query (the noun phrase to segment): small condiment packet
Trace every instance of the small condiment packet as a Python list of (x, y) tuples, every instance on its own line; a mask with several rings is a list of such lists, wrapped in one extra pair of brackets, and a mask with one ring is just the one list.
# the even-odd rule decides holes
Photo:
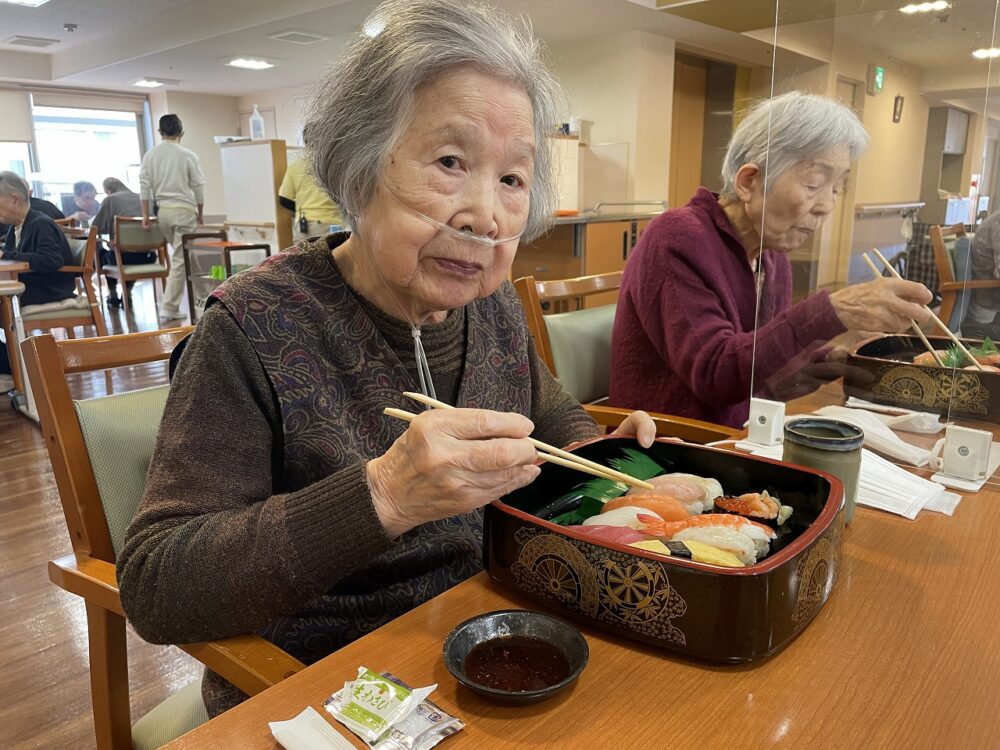
[[(375, 750), (428, 750), (436, 745), (444, 738), (461, 730), (466, 725), (459, 719), (449, 714), (428, 699), (424, 699), (409, 716), (399, 722), (377, 741), (368, 744)], [(399, 679), (389, 673), (383, 672), (384, 677), (400, 684)]]
[(365, 742), (371, 744), (379, 740), (416, 710), (437, 685), (412, 689), (386, 673), (377, 674), (361, 666), (356, 679), (345, 683), (344, 688), (330, 696), (323, 704), (327, 711)]
[(314, 709), (310, 706), (293, 718), (285, 721), (270, 722), (269, 726), (276, 741), (286, 750), (353, 750), (354, 746), (342, 736)]

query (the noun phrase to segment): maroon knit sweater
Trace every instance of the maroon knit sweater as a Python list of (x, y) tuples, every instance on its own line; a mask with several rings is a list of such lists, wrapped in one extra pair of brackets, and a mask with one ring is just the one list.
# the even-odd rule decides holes
[(701, 187), (686, 206), (665, 212), (648, 225), (625, 268), (613, 332), (610, 403), (616, 406), (645, 409), (740, 427), (748, 416), (752, 382), (754, 396), (797, 395), (819, 384), (809, 366), (825, 357), (824, 343), (845, 330), (825, 291), (791, 306), (791, 265), (785, 253), (766, 250), (761, 255), (763, 274), (759, 318), (755, 327), (756, 298), (755, 277), (739, 238), (713, 193)]

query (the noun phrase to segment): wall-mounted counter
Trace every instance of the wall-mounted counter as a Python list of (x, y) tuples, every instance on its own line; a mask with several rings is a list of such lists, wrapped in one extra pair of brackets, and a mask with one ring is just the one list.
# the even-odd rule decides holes
[[(557, 218), (554, 228), (530, 244), (522, 244), (519, 248), (512, 267), (511, 276), (517, 278), (530, 275), (539, 280), (563, 279), (622, 270), (628, 257), (649, 221), (661, 212), (597, 213), (589, 212)], [(606, 304), (615, 298), (615, 293), (608, 293), (609, 299), (600, 299), (605, 295), (596, 295), (588, 300), (588, 306)]]

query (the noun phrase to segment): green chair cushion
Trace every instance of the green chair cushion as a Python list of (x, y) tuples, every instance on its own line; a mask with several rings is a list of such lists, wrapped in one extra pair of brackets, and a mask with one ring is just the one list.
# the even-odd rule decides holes
[(86, 239), (68, 238), (68, 242), (73, 259), (73, 265), (82, 266), (85, 260), (85, 255), (88, 242)]
[(146, 477), (169, 388), (164, 385), (114, 395), (76, 401), (74, 403), (104, 509), (115, 555), (119, 553), (127, 526), (131, 521), (144, 491)]
[(542, 316), (547, 329), (556, 371), (563, 388), (581, 403), (591, 402), (606, 397), (609, 391), (611, 352), (611, 336), (616, 306), (612, 304), (583, 310)]
[[(155, 273), (164, 273), (168, 270), (165, 265), (157, 263), (151, 263), (147, 264), (140, 264), (124, 265), (124, 273), (126, 277), (134, 275), (139, 275)], [(105, 274), (109, 273), (116, 276), (118, 275), (118, 267), (115, 265), (106, 265), (101, 268)]]
[(171, 696), (159, 704), (135, 723), (132, 728), (132, 739), (135, 750), (155, 750), (206, 722), (208, 718), (201, 692), (202, 679), (199, 678)]

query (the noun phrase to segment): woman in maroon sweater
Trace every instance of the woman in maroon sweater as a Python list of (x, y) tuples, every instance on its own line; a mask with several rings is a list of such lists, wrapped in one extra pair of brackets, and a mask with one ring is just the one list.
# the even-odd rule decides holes
[(854, 112), (828, 98), (792, 92), (761, 103), (746, 117), (732, 137), (723, 166), (724, 189), (719, 196), (701, 187), (686, 206), (668, 211), (650, 222), (625, 269), (614, 327), (610, 402), (617, 406), (643, 408), (740, 427), (748, 416), (750, 395), (787, 396), (800, 394), (806, 385), (837, 374), (826, 362), (831, 352), (828, 342), (845, 331), (900, 331), (911, 321), (925, 322), (931, 293), (918, 283), (884, 278), (829, 293), (824, 290), (792, 306), (792, 277), (788, 253), (806, 244), (832, 210), (853, 163), (868, 145), (868, 136)]

